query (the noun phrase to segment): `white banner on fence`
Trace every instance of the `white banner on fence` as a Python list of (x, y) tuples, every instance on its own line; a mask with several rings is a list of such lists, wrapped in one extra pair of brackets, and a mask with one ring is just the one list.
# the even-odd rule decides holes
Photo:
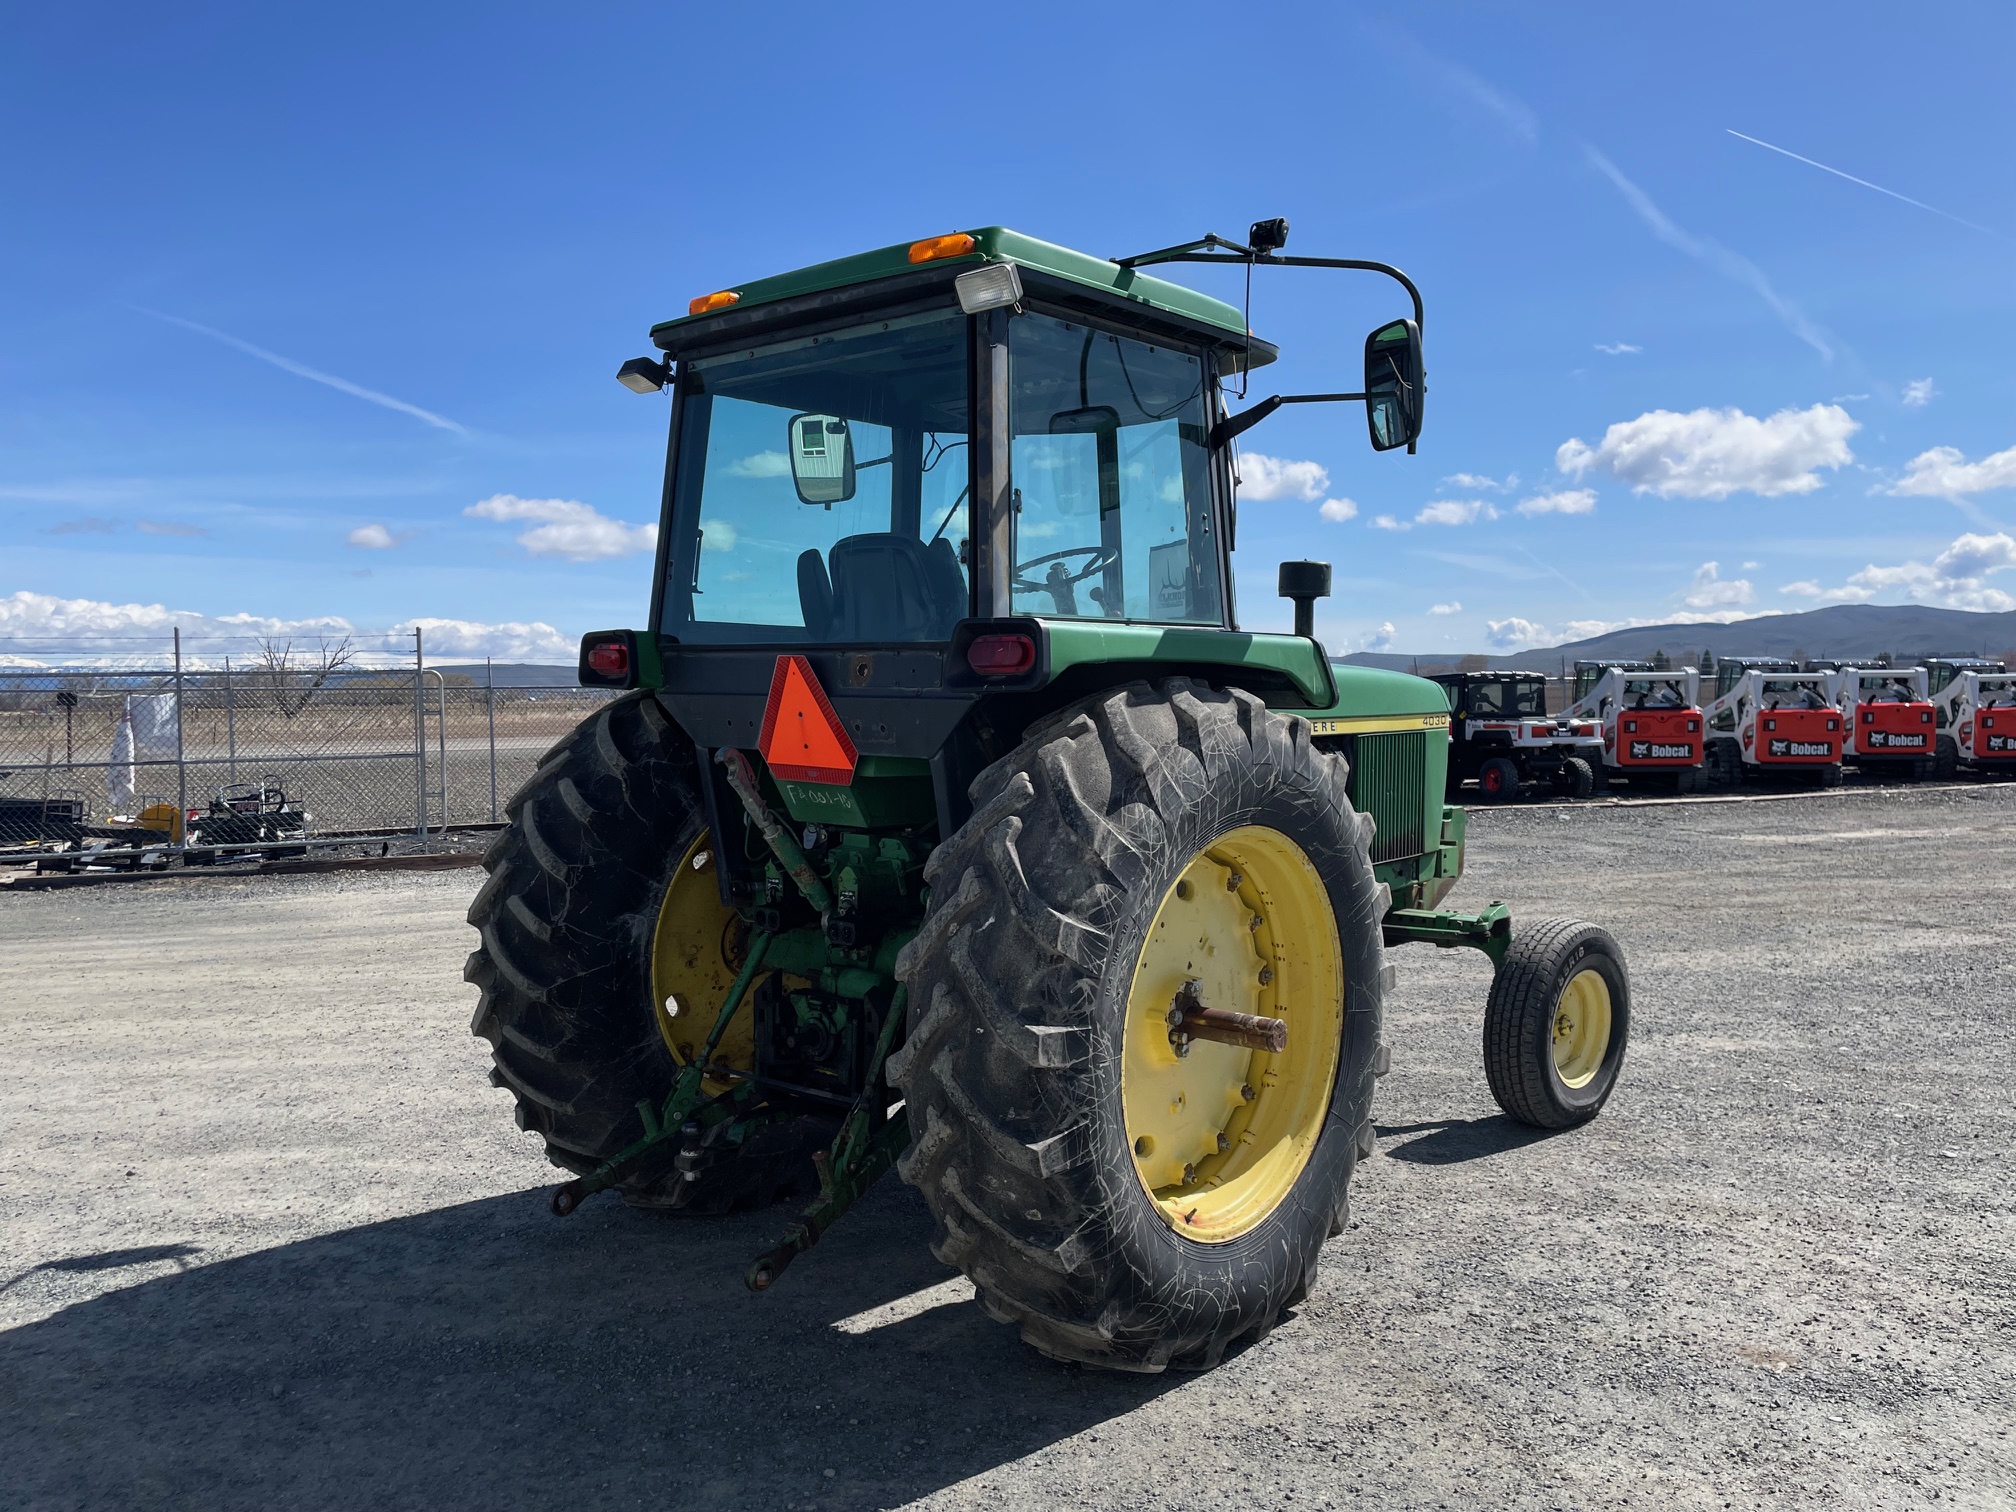
[(179, 743), (177, 699), (173, 693), (126, 696), (114, 735), (107, 778), (109, 809), (113, 815), (129, 816), (135, 811), (139, 778), (136, 762), (177, 760)]

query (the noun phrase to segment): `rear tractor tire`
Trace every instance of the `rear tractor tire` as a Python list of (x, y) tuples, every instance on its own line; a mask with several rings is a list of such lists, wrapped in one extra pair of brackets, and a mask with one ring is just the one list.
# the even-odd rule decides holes
[(1480, 797), (1487, 803), (1506, 803), (1516, 799), (1522, 786), (1518, 765), (1508, 757), (1489, 757), (1480, 765), (1477, 780)]
[[(909, 987), (910, 1035), (890, 1067), (909, 1104), (913, 1145), (898, 1166), (938, 1222), (933, 1252), (971, 1277), (987, 1312), (1049, 1357), (1127, 1371), (1212, 1367), (1228, 1347), (1261, 1337), (1309, 1291), (1323, 1242), (1345, 1226), (1350, 1176), (1373, 1142), (1370, 1116), (1384, 983), (1379, 923), (1389, 901), (1368, 860), (1370, 828), (1349, 803), (1346, 760), (1313, 747), (1307, 722), (1270, 711), (1253, 695), (1175, 679), (1102, 692), (1048, 718), (972, 784), (975, 813), (929, 860), (930, 909), (896, 968)], [(1286, 1047), (1277, 1051), (1181, 1034), (1182, 1003), (1286, 1022)]]
[[(464, 972), (481, 991), (471, 1030), (493, 1046), (492, 1083), (513, 1093), (519, 1127), (541, 1135), (552, 1163), (576, 1174), (591, 1171), (644, 1133), (637, 1103), (663, 1101), (680, 1066), (705, 1036), (743, 958), (739, 917), (721, 903), (701, 807), (694, 749), (647, 691), (612, 702), (551, 750), (508, 807), (510, 821), (483, 857), (489, 876), (467, 915), (482, 937)], [(632, 1206), (710, 1214), (763, 1203), (815, 1184), (811, 1155), (832, 1132), (813, 1119), (762, 1127), (734, 1152), (704, 1152), (688, 1177), (667, 1170), (630, 1177), (616, 1188)], [(752, 1070), (752, 1009), (746, 1001), (723, 1039), (717, 1063)]]
[(1545, 919), (1516, 935), (1493, 981), (1484, 1018), (1484, 1056), (1487, 1079), (1495, 1100), (1511, 1118), (1534, 1127), (1558, 1131), (1587, 1121), (1597, 1114), (1615, 1086), (1627, 1046), (1630, 1024), (1630, 990), (1622, 951), (1608, 931), (1577, 919)]

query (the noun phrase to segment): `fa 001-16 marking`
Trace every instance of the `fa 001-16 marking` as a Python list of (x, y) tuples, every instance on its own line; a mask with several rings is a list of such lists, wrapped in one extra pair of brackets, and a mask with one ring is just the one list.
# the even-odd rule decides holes
[(1903, 733), (1872, 730), (1867, 733), (1867, 743), (1873, 749), (1878, 747), (1919, 750), (1926, 749), (1929, 738), (1923, 733)]
[(1634, 741), (1630, 743), (1630, 757), (1635, 760), (1691, 760), (1695, 753), (1691, 746), (1684, 744), (1671, 744), (1646, 741)]
[(1773, 757), (1784, 757), (1799, 758), (1806, 757), (1831, 758), (1835, 753), (1830, 742), (1801, 741), (1781, 739), (1773, 739), (1768, 742), (1768, 754)]

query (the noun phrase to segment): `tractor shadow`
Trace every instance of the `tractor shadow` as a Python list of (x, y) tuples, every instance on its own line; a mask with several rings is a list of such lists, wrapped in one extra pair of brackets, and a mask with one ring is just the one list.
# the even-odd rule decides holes
[(518, 1192), (352, 1229), (146, 1280), (0, 1334), (0, 1506), (156, 1508), (505, 1508), (509, 1507), (876, 1508), (904, 1503), (1027, 1455), (1149, 1402), (1180, 1380), (1083, 1372), (1045, 1361), (988, 1318), (927, 1250), (930, 1222), (914, 1193), (888, 1182), (762, 1297), (742, 1288), (742, 1269), (783, 1234), (791, 1209), (697, 1222), (650, 1217), (601, 1198), (564, 1223), (546, 1214), (544, 1189)]
[(1558, 1131), (1543, 1130), (1519, 1123), (1500, 1113), (1487, 1117), (1465, 1120), (1439, 1120), (1403, 1125), (1379, 1125), (1376, 1132), (1381, 1140), (1410, 1134), (1419, 1136), (1396, 1146), (1380, 1148), (1384, 1157), (1428, 1165), (1452, 1165), (1522, 1149), (1553, 1137)]

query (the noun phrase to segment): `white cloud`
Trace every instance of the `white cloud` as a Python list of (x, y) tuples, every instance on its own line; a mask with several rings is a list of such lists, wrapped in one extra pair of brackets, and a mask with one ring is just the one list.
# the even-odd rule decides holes
[(1834, 354), (1826, 333), (1777, 292), (1759, 266), (1709, 239), (1696, 236), (1674, 223), (1642, 190), (1595, 148), (1584, 148), (1589, 161), (1606, 176), (1657, 239), (1755, 292), (1777, 315), (1788, 329), (1830, 362)]
[(1441, 483), (1466, 490), (1506, 491), (1517, 486), (1519, 476), (1515, 473), (1511, 474), (1502, 482), (1489, 476), (1462, 472), (1442, 478)]
[(726, 470), (732, 476), (747, 478), (771, 478), (790, 476), (790, 465), (788, 456), (780, 451), (766, 450), (734, 460)]
[(733, 551), (739, 540), (739, 533), (731, 521), (704, 519), (699, 523), (704, 549), (721, 552)]
[(1531, 150), (1539, 141), (1539, 122), (1533, 111), (1519, 99), (1500, 90), (1464, 66), (1429, 51), (1408, 34), (1394, 27), (1372, 22), (1372, 28), (1385, 44), (1422, 74), (1445, 97), (1478, 110), (1515, 145)]
[(520, 498), (506, 494), (493, 496), (463, 510), (464, 516), (499, 521), (536, 521), (541, 523), (517, 536), (518, 543), (531, 555), (559, 557), (573, 562), (588, 562), (654, 550), (657, 538), (656, 524), (635, 526), (603, 516), (591, 506), (574, 500)]
[(1367, 636), (1362, 647), (1365, 651), (1380, 652), (1389, 650), (1393, 644), (1397, 633), (1395, 625), (1391, 621), (1381, 623), (1378, 629)]
[(1969, 533), (1958, 537), (1930, 563), (1913, 560), (1891, 566), (1870, 565), (1850, 575), (1845, 582), (1831, 589), (1812, 579), (1783, 585), (1779, 592), (1792, 596), (1833, 602), (1871, 602), (1883, 593), (1901, 593), (1906, 599), (1935, 606), (1974, 611), (1998, 612), (2016, 609), (2016, 597), (1985, 582), (1992, 575), (2016, 569), (2016, 537), (2000, 532), (1991, 535)]
[(1550, 638), (1544, 626), (1520, 617), (1487, 621), (1487, 640), (1495, 647), (1505, 650), (1516, 650), (1547, 643)]
[(1747, 560), (1741, 564), (1741, 570), (1746, 571), (1758, 570), (1762, 565), (1759, 561)]
[(1939, 394), (1932, 378), (1928, 377), (1907, 382), (1902, 393), (1901, 402), (1905, 407), (1925, 407)]
[(1323, 520), (1341, 523), (1355, 518), (1359, 512), (1359, 507), (1356, 502), (1347, 498), (1331, 498), (1325, 500), (1319, 508), (1319, 514)]
[(1257, 452), (1243, 452), (1239, 458), (1240, 493), (1246, 498), (1259, 501), (1293, 498), (1313, 501), (1323, 496), (1329, 486), (1328, 470), (1313, 461), (1282, 460)]
[(1374, 517), (1369, 523), (1374, 528), (1390, 531), (1404, 531), (1410, 529), (1410, 525), (1399, 521), (1396, 517), (1390, 514), (1381, 514)]
[(1692, 609), (1705, 610), (1748, 605), (1755, 601), (1753, 584), (1745, 579), (1723, 580), (1719, 574), (1719, 564), (1715, 561), (1707, 561), (1696, 570), (1691, 589), (1683, 601)]
[(209, 615), (162, 605), (71, 599), (22, 591), (0, 598), (0, 635), (25, 647), (18, 663), (57, 664), (79, 659), (115, 659), (126, 666), (165, 666), (174, 629), (182, 632), (185, 665), (215, 666), (228, 654), (237, 659), (254, 652), (260, 638), (293, 639), (299, 647), (350, 639), (362, 664), (410, 665), (413, 628), (421, 628), (429, 661), (488, 656), (501, 660), (572, 662), (577, 645), (552, 625), (538, 621), (493, 623), (441, 618), (408, 619), (382, 630), (361, 628), (339, 615), (293, 619), (249, 614)]
[(1643, 349), (1640, 345), (1622, 342), (1615, 343), (1594, 343), (1594, 349), (1611, 356), (1615, 356), (1641, 353)]
[(2016, 447), (1992, 454), (1975, 463), (1968, 463), (1960, 451), (1951, 447), (1937, 447), (1920, 454), (1908, 463), (1905, 476), (1887, 490), (1891, 495), (1936, 497), (1955, 499), (1971, 494), (2016, 487)]
[(1428, 503), (1416, 514), (1413, 524), (1425, 525), (1459, 526), (1473, 524), (1480, 520), (1496, 520), (1499, 512), (1489, 503), (1481, 500), (1444, 500)]
[(1576, 489), (1541, 494), (1522, 500), (1516, 507), (1517, 513), (1530, 517), (1548, 514), (1579, 515), (1594, 512), (1596, 493), (1589, 489)]
[(349, 532), (346, 538), (348, 544), (354, 547), (373, 550), (390, 550), (409, 538), (405, 533), (396, 535), (381, 523), (371, 523), (359, 527)]
[(1836, 469), (1854, 460), (1847, 439), (1861, 427), (1839, 406), (1817, 404), (1806, 410), (1784, 409), (1762, 420), (1737, 409), (1699, 409), (1684, 413), (1656, 409), (1629, 421), (1611, 424), (1595, 448), (1574, 437), (1557, 449), (1556, 466), (1565, 474), (1578, 477), (1593, 469), (1606, 471), (1639, 492), (1674, 497), (1721, 499), (1740, 491), (1767, 497), (1809, 493), (1823, 486), (1817, 468)]
[(1460, 601), (1451, 601), (1446, 603), (1439, 603), (1431, 605), (1427, 612), (1432, 616), (1450, 616), (1458, 614), (1463, 610)]

